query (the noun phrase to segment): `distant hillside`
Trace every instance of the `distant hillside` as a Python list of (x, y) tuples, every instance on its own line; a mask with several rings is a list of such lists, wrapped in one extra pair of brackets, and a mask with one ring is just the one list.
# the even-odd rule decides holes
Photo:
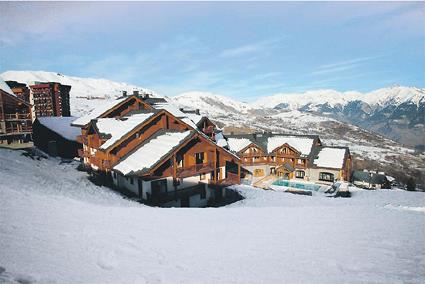
[(111, 81), (104, 79), (86, 78), (67, 76), (59, 73), (40, 71), (6, 71), (0, 75), (5, 81), (10, 80), (21, 82), (21, 83), (32, 84), (37, 81), (44, 82), (50, 81), (72, 86), (70, 94), (71, 108), (71, 112), (73, 116), (80, 116), (85, 114), (97, 106), (100, 100), (109, 100), (121, 96), (124, 90), (131, 94), (135, 90), (153, 93), (150, 90), (133, 85)]
[(279, 94), (268, 97), (263, 97), (250, 104), (239, 102), (220, 96), (208, 93), (195, 92), (185, 93), (172, 98), (178, 104), (197, 107), (210, 114), (235, 113), (271, 113), (266, 109), (272, 109), (284, 116), (295, 111), (304, 116), (309, 115), (332, 118), (342, 122), (350, 123), (380, 134), (410, 146), (425, 147), (425, 89), (397, 86), (377, 90), (369, 93), (351, 92), (338, 92), (334, 90), (321, 90), (298, 93)]

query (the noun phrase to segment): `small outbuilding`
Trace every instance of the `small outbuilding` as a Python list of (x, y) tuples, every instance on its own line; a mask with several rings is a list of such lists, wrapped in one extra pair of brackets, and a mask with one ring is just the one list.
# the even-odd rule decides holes
[(356, 186), (367, 189), (383, 189), (387, 188), (387, 189), (391, 188), (391, 182), (388, 180), (386, 175), (382, 173), (380, 173), (373, 171), (369, 171), (365, 170), (363, 171), (354, 171), (352, 175), (352, 183)]
[(71, 158), (78, 157), (78, 150), (82, 148), (82, 144), (77, 142), (77, 136), (81, 134), (81, 130), (79, 128), (71, 126), (72, 121), (76, 119), (75, 117), (37, 117), (33, 124), (33, 137), (34, 145), (51, 156), (58, 156), (64, 158)]

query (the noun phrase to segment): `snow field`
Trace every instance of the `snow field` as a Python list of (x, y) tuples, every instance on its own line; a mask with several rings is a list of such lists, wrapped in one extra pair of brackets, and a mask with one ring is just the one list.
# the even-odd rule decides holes
[(0, 150), (0, 265), (6, 271), (0, 272), (0, 279), (11, 282), (22, 278), (38, 283), (339, 283), (362, 283), (366, 282), (387, 283), (402, 282), (421, 283), (425, 276), (425, 213), (425, 195), (397, 190), (368, 191), (354, 190), (352, 199), (338, 199), (316, 196), (310, 197), (256, 189), (245, 186), (236, 187), (247, 198), (228, 207), (200, 209), (194, 208), (161, 209), (149, 207), (124, 199), (108, 189), (95, 186), (86, 179), (85, 174), (74, 170), (75, 165), (60, 165), (57, 159), (37, 161), (20, 155), (20, 151)]

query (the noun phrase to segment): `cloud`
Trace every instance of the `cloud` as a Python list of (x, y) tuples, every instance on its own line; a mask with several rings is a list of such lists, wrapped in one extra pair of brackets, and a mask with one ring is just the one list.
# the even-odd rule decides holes
[(314, 71), (310, 74), (315, 75), (320, 75), (338, 72), (357, 68), (370, 61), (383, 57), (383, 55), (379, 55), (381, 56), (377, 56), (363, 57), (347, 60), (329, 64), (321, 65)]
[(222, 50), (219, 55), (219, 57), (226, 58), (238, 57), (243, 56), (249, 54), (261, 52), (267, 50), (269, 50), (278, 45), (281, 41), (281, 39), (277, 38), (278, 39), (273, 39), (265, 40), (240, 46)]

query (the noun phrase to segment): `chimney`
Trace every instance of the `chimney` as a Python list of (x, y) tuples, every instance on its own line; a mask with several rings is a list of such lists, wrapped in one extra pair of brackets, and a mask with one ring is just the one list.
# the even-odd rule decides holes
[(195, 112), (197, 115), (200, 115), (200, 110), (198, 109), (196, 109)]
[(127, 95), (127, 91), (123, 91), (123, 96), (126, 97)]
[(179, 108), (179, 109), (182, 113), (184, 110), (184, 108)]
[(139, 91), (135, 90), (133, 91), (133, 95), (139, 96), (137, 95), (139, 95)]

